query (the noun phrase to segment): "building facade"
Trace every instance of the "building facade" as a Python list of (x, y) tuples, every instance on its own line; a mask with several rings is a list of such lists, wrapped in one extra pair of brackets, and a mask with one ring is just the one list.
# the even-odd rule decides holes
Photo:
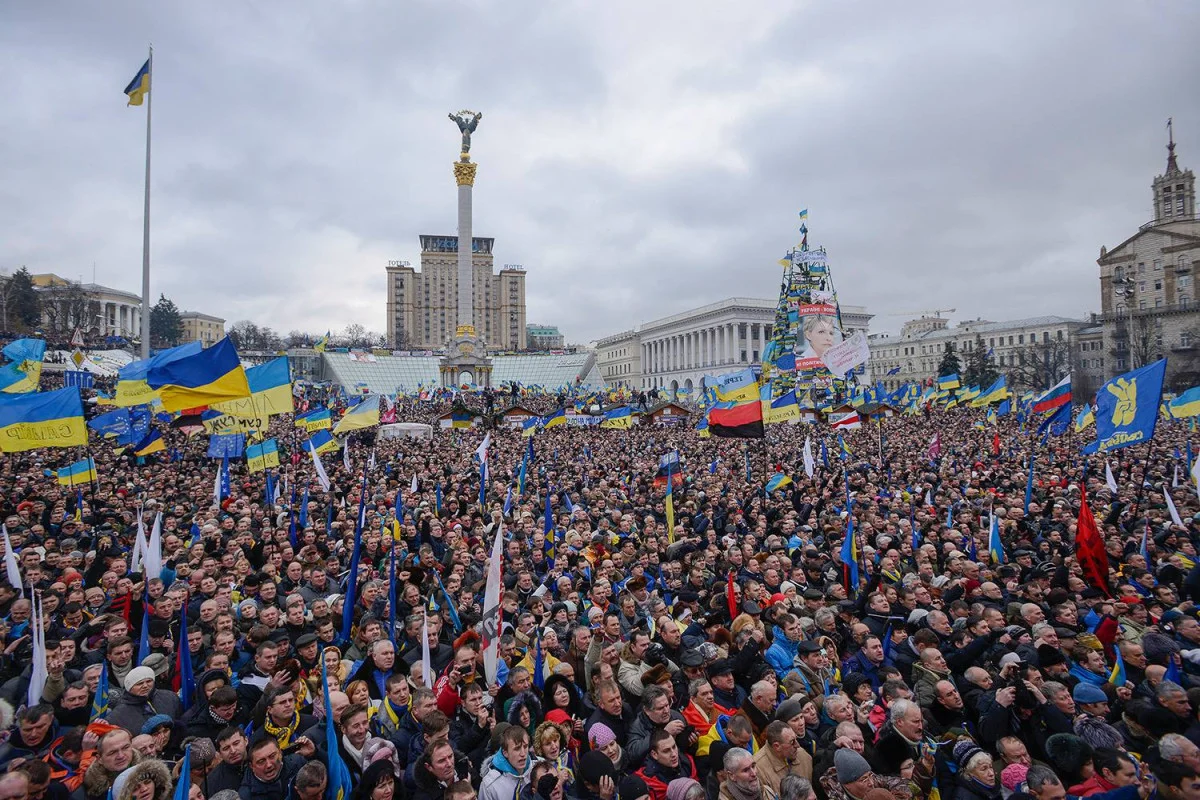
[(1107, 378), (1149, 363), (1168, 356), (1167, 385), (1174, 389), (1188, 388), (1200, 380), (1200, 309), (1195, 282), (1200, 265), (1200, 225), (1195, 208), (1195, 181), (1193, 171), (1179, 168), (1172, 135), (1169, 139), (1166, 170), (1152, 180), (1152, 217), (1138, 231), (1112, 249), (1102, 248), (1097, 262), (1100, 268), (1101, 313), (1096, 319), (1102, 328), (1104, 373)]
[[(459, 324), (458, 307), (457, 236), (420, 235), (421, 257), (419, 270), (406, 261), (392, 261), (387, 266), (387, 338), (389, 346), (396, 349), (420, 349), (441, 350), (453, 338)], [(520, 265), (506, 265), (498, 271), (494, 271), (493, 238), (473, 237), (472, 242), (472, 266), (473, 272), (472, 303), (477, 333), (491, 350), (513, 351), (527, 349), (525, 290), (525, 271)]]
[(1071, 371), (1077, 349), (1077, 333), (1092, 323), (1058, 316), (1046, 316), (1002, 322), (996, 322), (979, 319), (964, 321), (951, 328), (948, 319), (938, 316), (925, 316), (905, 323), (898, 335), (876, 334), (869, 337), (871, 381), (881, 381), (891, 391), (908, 382), (925, 383), (936, 378), (948, 344), (953, 346), (960, 362), (960, 370), (965, 369), (968, 359), (981, 347), (998, 372), (1006, 376), (1008, 385), (1016, 391), (1046, 388)]
[(225, 337), (224, 325), (226, 320), (217, 317), (199, 312), (189, 311), (183, 311), (180, 315), (184, 331), (183, 342), (200, 341), (205, 348)]
[(555, 349), (560, 349), (564, 347), (564, 336), (556, 326), (549, 326), (531, 323), (526, 326), (526, 339), (529, 350), (541, 351)]
[(31, 279), (41, 298), (43, 327), (48, 333), (69, 336), (78, 328), (91, 338), (104, 337), (122, 337), (128, 339), (140, 339), (141, 296), (97, 284), (70, 281), (52, 273), (32, 274)]
[(642, 350), (637, 330), (628, 330), (596, 341), (595, 349), (597, 366), (602, 377), (608, 386), (642, 389)]
[[(778, 301), (774, 299), (735, 297), (646, 323), (632, 330), (597, 341), (597, 360), (607, 382), (617, 381), (632, 388), (694, 393), (703, 377), (717, 375), (740, 367), (760, 365), (762, 353), (771, 336)], [(843, 330), (847, 336), (859, 330), (868, 331), (871, 316), (863, 307), (841, 305)]]

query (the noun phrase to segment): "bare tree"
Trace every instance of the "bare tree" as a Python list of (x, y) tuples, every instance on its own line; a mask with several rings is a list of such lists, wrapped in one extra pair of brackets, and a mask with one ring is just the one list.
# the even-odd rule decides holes
[(88, 330), (98, 327), (94, 312), (99, 310), (79, 283), (67, 283), (46, 288), (41, 294), (41, 301), (47, 334), (65, 336), (70, 336), (77, 326)]
[(1053, 340), (1032, 343), (1015, 351), (1013, 362), (1002, 369), (1007, 373), (1010, 387), (1018, 391), (1028, 389), (1037, 391), (1049, 388), (1071, 373), (1074, 366), (1074, 359), (1069, 340), (1065, 339), (1061, 340)]
[(1128, 334), (1128, 350), (1131, 369), (1136, 369), (1159, 360), (1163, 355), (1163, 345), (1161, 324), (1159, 320), (1149, 315), (1135, 315), (1130, 317), (1127, 328)]

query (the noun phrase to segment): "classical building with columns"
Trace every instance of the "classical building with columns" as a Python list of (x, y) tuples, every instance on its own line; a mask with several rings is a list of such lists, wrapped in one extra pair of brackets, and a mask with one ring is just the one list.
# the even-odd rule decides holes
[(140, 336), (141, 296), (93, 283), (70, 281), (52, 273), (33, 274), (30, 279), (42, 298), (43, 327), (49, 332), (68, 335), (78, 328), (93, 337), (119, 336), (134, 340)]
[[(692, 392), (699, 386), (701, 377), (720, 374), (740, 367), (760, 364), (762, 352), (770, 338), (778, 300), (774, 299), (736, 297), (646, 323), (637, 328), (596, 341), (597, 361), (606, 382), (644, 389)], [(871, 317), (862, 307), (841, 305), (843, 326), (847, 336), (859, 329), (866, 330)]]

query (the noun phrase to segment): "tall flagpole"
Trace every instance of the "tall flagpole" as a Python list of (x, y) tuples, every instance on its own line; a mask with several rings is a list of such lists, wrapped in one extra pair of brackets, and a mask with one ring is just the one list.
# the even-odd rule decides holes
[(151, 108), (154, 91), (153, 68), (153, 49), (151, 44), (149, 51), (148, 70), (150, 89), (147, 93), (146, 110), (146, 147), (144, 201), (143, 257), (142, 264), (142, 307), (140, 331), (141, 335), (141, 359), (148, 359), (150, 354), (150, 190), (151, 158)]

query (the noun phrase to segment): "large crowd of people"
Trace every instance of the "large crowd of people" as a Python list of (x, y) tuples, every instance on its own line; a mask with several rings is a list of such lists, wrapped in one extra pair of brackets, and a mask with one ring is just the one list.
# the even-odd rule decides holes
[[(331, 788), (330, 764), (340, 759), (350, 774), (350, 800), (852, 800), (1200, 797), (1200, 573), (1195, 568), (1200, 502), (1189, 469), (1188, 425), (1162, 421), (1153, 443), (1083, 458), (1078, 433), (1044, 439), (1010, 415), (985, 426), (980, 410), (954, 409), (871, 421), (839, 438), (824, 424), (770, 425), (763, 440), (702, 438), (692, 429), (639, 424), (626, 431), (560, 425), (526, 439), (519, 430), (491, 430), (483, 500), (477, 451), (484, 430), (439, 430), (431, 440), (377, 440), (360, 433), (345, 460), (336, 452), (322, 458), (332, 486), (323, 492), (290, 415), (272, 418), (283, 467), (258, 474), (234, 464), (228, 497), (215, 501), (214, 478), (221, 462), (205, 457), (206, 439), (164, 427), (170, 449), (142, 459), (93, 439), (98, 480), (79, 489), (57, 483), (53, 470), (82, 457), (80, 450), (37, 450), (3, 457), (3, 517), (22, 586), (1, 579), (0, 800), (113, 800), (323, 798)], [(1103, 586), (1082, 570), (1073, 545), (1084, 501), (1094, 513), (1109, 559)], [(33, 599), (43, 611), (47, 676), (40, 698), (31, 698)], [(162, 572), (151, 576), (134, 545), (139, 519), (148, 531), (161, 514)], [(439, 395), (397, 404), (397, 419), (431, 419), (463, 399)], [(499, 614), (485, 615), (485, 594), (496, 536), (500, 536)], [(662, 457), (673, 452), (670, 531)], [(189, 650), (193, 681), (181, 675), (180, 646)], [(854, 537), (853, 565), (842, 560), (846, 536)], [(522, 398), (551, 410), (561, 397)], [(995, 518), (1003, 553), (989, 551)], [(348, 574), (356, 541), (361, 543), (357, 574)], [(815, 457), (812, 476), (804, 469), (806, 441)]]

